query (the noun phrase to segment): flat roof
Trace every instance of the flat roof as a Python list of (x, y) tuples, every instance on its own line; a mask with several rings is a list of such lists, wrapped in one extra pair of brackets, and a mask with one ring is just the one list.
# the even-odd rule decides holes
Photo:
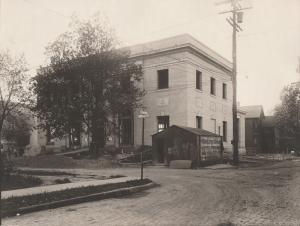
[(125, 49), (129, 49), (131, 52), (131, 57), (137, 57), (150, 55), (167, 51), (174, 50), (186, 47), (190, 48), (211, 60), (221, 66), (230, 71), (232, 71), (232, 63), (230, 61), (199, 41), (189, 34), (186, 33), (175, 36), (167, 38), (135, 45), (131, 46), (125, 47)]

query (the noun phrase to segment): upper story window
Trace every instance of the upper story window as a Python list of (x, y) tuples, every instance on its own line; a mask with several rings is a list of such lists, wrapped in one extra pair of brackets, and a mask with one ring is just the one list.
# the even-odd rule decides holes
[(223, 95), (222, 93), (222, 95), (223, 99), (227, 99), (227, 84), (223, 83), (222, 90)]
[(202, 90), (202, 72), (201, 72), (197, 70), (196, 71), (196, 89), (201, 90)]
[(210, 81), (210, 92), (212, 95), (216, 95), (216, 82), (215, 78), (212, 78), (211, 76)]
[(164, 70), (159, 70), (157, 71), (158, 77), (158, 89), (165, 89), (169, 87), (169, 76), (168, 69), (162, 69)]
[(158, 132), (162, 131), (167, 128), (169, 127), (169, 116), (157, 116), (158, 128)]

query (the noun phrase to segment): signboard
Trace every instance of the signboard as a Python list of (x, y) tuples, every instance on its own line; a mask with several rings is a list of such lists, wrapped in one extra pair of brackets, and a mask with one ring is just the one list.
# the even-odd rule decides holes
[(221, 137), (209, 137), (211, 136), (204, 137), (204, 136), (200, 138), (201, 146), (201, 160), (219, 159), (221, 156)]
[(149, 117), (149, 116), (148, 112), (144, 111), (140, 111), (140, 115), (139, 113), (138, 118), (145, 118)]

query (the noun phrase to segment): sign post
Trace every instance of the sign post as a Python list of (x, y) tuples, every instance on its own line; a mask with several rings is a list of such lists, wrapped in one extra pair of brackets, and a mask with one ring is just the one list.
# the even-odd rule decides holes
[(144, 143), (144, 124), (145, 118), (149, 117), (149, 114), (145, 111), (141, 111), (139, 115), (138, 114), (138, 118), (141, 118), (142, 120), (142, 142), (141, 153), (140, 157), (141, 165), (141, 180), (143, 180), (143, 159)]

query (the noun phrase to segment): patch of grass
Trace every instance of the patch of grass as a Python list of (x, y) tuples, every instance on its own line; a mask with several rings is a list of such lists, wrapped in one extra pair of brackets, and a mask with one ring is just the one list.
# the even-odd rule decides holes
[(96, 186), (92, 186), (75, 188), (67, 189), (62, 191), (58, 191), (46, 193), (29, 195), (30, 196), (18, 197), (12, 197), (2, 200), (2, 209), (1, 213), (2, 217), (11, 216), (17, 213), (18, 209), (35, 205), (48, 203), (56, 201), (65, 200), (82, 196), (104, 192), (113, 190), (121, 188), (125, 188), (135, 186), (144, 185), (149, 183), (152, 181), (149, 179), (144, 179), (142, 180), (135, 180), (123, 182), (112, 184), (108, 184)]
[(42, 180), (39, 178), (31, 176), (25, 175), (14, 174), (10, 174), (3, 177), (2, 182), (2, 191), (12, 190), (26, 188), (32, 187), (39, 186), (42, 184)]
[(65, 179), (57, 179), (54, 181), (56, 184), (60, 184), (71, 183), (71, 181), (67, 178), (63, 178)]
[(112, 175), (111, 175), (108, 177), (109, 179), (116, 178), (124, 177), (124, 175), (120, 175), (118, 174), (114, 175), (115, 174)]
[(76, 174), (60, 171), (53, 171), (37, 170), (17, 170), (17, 173), (22, 174), (34, 175), (39, 176), (65, 176), (63, 175), (70, 176), (76, 176)]
[(74, 169), (78, 168), (91, 169), (106, 168), (119, 167), (119, 166), (116, 160), (111, 160), (103, 158), (97, 159), (86, 159), (76, 160), (70, 157), (51, 155), (41, 155), (39, 156), (18, 158), (13, 160), (13, 163), (15, 167), (19, 167), (40, 168), (65, 169)]

